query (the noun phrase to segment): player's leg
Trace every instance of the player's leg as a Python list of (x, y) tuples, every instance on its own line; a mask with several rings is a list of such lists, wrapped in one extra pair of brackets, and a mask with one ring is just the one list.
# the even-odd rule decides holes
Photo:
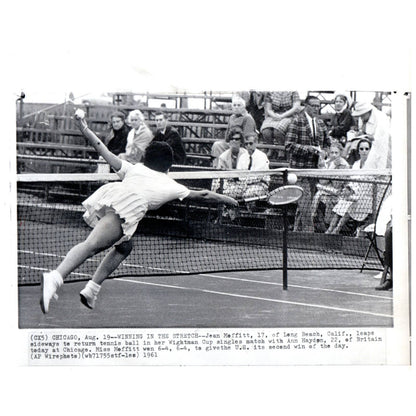
[(123, 233), (122, 226), (121, 228), (122, 221), (118, 215), (112, 212), (110, 212), (100, 219), (85, 241), (78, 244), (69, 251), (64, 259), (56, 269), (64, 279), (87, 259), (100, 252), (110, 247), (122, 237)]
[(67, 254), (64, 259), (55, 270), (49, 273), (44, 273), (42, 277), (42, 293), (40, 302), (42, 311), (48, 313), (50, 300), (54, 297), (56, 298), (56, 293), (66, 277), (86, 260), (96, 254), (110, 247), (122, 237), (123, 233), (121, 225), (122, 221), (116, 213), (109, 212), (98, 222), (85, 241), (74, 246)]
[(122, 243), (114, 247), (109, 251), (100, 264), (94, 274), (93, 278), (89, 281), (85, 287), (80, 293), (81, 302), (90, 309), (93, 309), (102, 283), (128, 256), (131, 252), (133, 247), (132, 241), (130, 240)]

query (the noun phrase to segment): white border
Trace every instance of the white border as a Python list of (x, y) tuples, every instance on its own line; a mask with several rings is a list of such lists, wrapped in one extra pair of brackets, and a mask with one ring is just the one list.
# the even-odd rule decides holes
[[(261, 89), (298, 88), (324, 89), (333, 84), (346, 89), (389, 90), (413, 91), (410, 50), (414, 39), (411, 2), (350, 1), (339, 5), (325, 1), (284, 4), (260, 1), (254, 3), (213, 1), (208, 4), (184, 1), (151, 3), (76, 1), (61, 4), (40, 0), (7, 6), (2, 31), (4, 63), (11, 68), (2, 77), (4, 97), (19, 91), (24, 74), (30, 73), (35, 89), (56, 90), (61, 82), (78, 83), (88, 77), (88, 68), (92, 61), (105, 63), (122, 54), (145, 68), (175, 81), (184, 80), (199, 86), (202, 79), (208, 87), (225, 90), (245, 88), (259, 67), (256, 57), (266, 57), (272, 61), (262, 78), (248, 87)], [(7, 342), (2, 342), (2, 362), (7, 381), (4, 408), (26, 411), (32, 414), (44, 414), (46, 408), (68, 416), (80, 411), (109, 414), (138, 411), (190, 414), (234, 413), (245, 414), (288, 411), (292, 413), (349, 414), (353, 411), (391, 415), (399, 408), (412, 409), (414, 405), (414, 368), (289, 368), (185, 368), (141, 369), (59, 368), (37, 369), (16, 366), (21, 340), (16, 328), (17, 320), (16, 290), (5, 273), (2, 280), (2, 328), (7, 331)], [(14, 138), (14, 114), (7, 110), (14, 100), (1, 103), (7, 126), (3, 133)], [(8, 178), (11, 151), (8, 155), (2, 152), (2, 177)], [(7, 240), (2, 249), (7, 258), (15, 258)], [(2, 201), (2, 218), (9, 218), (9, 205)], [(50, 69), (49, 76), (41, 77), (40, 62)], [(232, 71), (234, 59), (242, 62), (237, 75)], [(73, 72), (64, 70), (68, 60), (75, 61)], [(166, 57), (176, 57), (174, 64), (165, 65)], [(8, 181), (2, 184), (2, 196), (8, 192)], [(13, 151), (13, 140), (6, 147)], [(189, 50), (196, 52), (190, 58)]]

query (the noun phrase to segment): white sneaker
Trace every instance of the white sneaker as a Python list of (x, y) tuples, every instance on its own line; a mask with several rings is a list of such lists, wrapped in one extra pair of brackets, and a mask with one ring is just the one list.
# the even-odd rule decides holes
[(62, 276), (55, 270), (48, 273), (43, 273), (41, 280), (41, 291), (40, 306), (43, 313), (45, 314), (49, 312), (49, 305), (52, 298), (57, 300), (58, 296), (56, 293), (58, 289), (62, 286), (63, 282)]
[(80, 300), (83, 305), (91, 309), (94, 309), (97, 298), (98, 293), (101, 287), (101, 286), (92, 281), (89, 281), (85, 287), (80, 293)]

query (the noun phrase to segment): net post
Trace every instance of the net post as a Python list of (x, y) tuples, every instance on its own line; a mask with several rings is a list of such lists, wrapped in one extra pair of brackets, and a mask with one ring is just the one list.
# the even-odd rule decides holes
[[(287, 290), (288, 286), (288, 275), (287, 271), (288, 257), (288, 240), (287, 242), (288, 234), (288, 226), (287, 209), (287, 205), (283, 205), (282, 209), (283, 213), (283, 227), (282, 250), (282, 258), (283, 264), (282, 263), (283, 280), (283, 290)], [(288, 182), (288, 171), (284, 169), (283, 174), (283, 186), (286, 186)]]

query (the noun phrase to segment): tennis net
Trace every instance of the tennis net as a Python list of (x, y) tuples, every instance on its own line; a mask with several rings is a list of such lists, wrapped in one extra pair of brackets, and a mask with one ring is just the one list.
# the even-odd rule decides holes
[[(173, 201), (156, 211), (150, 211), (141, 222), (133, 238), (134, 246), (132, 253), (111, 277), (125, 276), (190, 274), (225, 271), (283, 269), (283, 236), (287, 236), (287, 269), (361, 269), (366, 256), (366, 268), (377, 270), (382, 267), (375, 249), (369, 251), (369, 241), (362, 229), (374, 223), (382, 200), (391, 193), (391, 177), (389, 172), (360, 172), (359, 177), (354, 171), (331, 171), (315, 170), (295, 171), (299, 187), (311, 189), (311, 197), (306, 193), (298, 202), (284, 207), (272, 207), (260, 196), (287, 183), (287, 170), (282, 169), (265, 172), (223, 171), (205, 171), (171, 172), (172, 178), (193, 189), (208, 188), (237, 197), (241, 202), (236, 211), (215, 204)], [(17, 181), (18, 284), (38, 284), (42, 272), (55, 268), (71, 247), (85, 239), (91, 230), (82, 219), (83, 209), (80, 203), (103, 184), (119, 179), (115, 174), (20, 174)], [(89, 280), (105, 252), (88, 260), (69, 276), (68, 280)], [(348, 220), (334, 234), (327, 233), (337, 204), (349, 214)], [(340, 193), (343, 188), (352, 189), (353, 198), (342, 201)], [(298, 220), (306, 212), (313, 229), (307, 230), (306, 220)], [(246, 191), (251, 185), (251, 193)]]

